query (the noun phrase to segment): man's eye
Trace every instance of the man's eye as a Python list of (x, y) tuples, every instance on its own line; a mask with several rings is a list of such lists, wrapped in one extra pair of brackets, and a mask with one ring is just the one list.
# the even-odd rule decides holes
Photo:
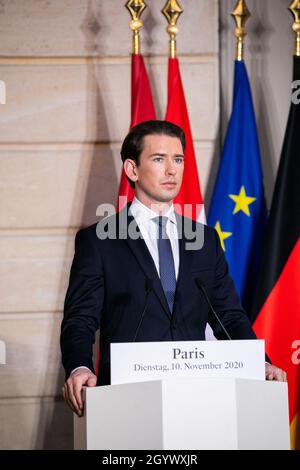
[(176, 163), (181, 164), (183, 163), (183, 158), (179, 157), (180, 158), (176, 158), (175, 161)]
[(161, 157), (158, 157), (154, 158), (154, 161), (157, 162), (161, 162), (162, 160), (162, 158)]

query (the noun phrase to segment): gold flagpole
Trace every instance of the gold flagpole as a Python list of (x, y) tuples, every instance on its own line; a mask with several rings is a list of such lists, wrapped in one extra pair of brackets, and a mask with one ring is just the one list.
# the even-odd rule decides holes
[(244, 61), (244, 39), (247, 33), (245, 29), (246, 23), (249, 18), (251, 14), (247, 7), (245, 0), (238, 0), (234, 10), (231, 15), (232, 15), (235, 21), (236, 25), (235, 32), (235, 36), (237, 39), (237, 43), (236, 60), (240, 61)]
[(295, 50), (294, 55), (298, 57), (300, 57), (300, 0), (294, 0), (289, 7), (289, 9), (293, 15), (295, 20), (293, 24), (292, 28), (296, 35), (295, 46)]
[(133, 33), (132, 40), (132, 54), (140, 54), (140, 30), (143, 26), (143, 23), (140, 18), (143, 12), (147, 7), (146, 3), (142, 0), (128, 0), (125, 5), (130, 14), (132, 18), (130, 22), (130, 27)]
[(183, 10), (177, 0), (168, 0), (164, 7), (161, 11), (167, 20), (168, 22), (167, 32), (170, 36), (169, 45), (169, 58), (176, 58), (176, 36), (178, 32), (178, 29), (176, 25), (178, 20), (180, 16), (183, 12)]

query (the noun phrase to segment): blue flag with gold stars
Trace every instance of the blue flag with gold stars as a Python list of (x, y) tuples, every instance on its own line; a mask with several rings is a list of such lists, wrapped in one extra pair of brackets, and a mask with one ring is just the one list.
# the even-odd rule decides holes
[(244, 307), (249, 310), (254, 292), (258, 272), (267, 213), (264, 195), (263, 179), (258, 138), (250, 86), (244, 62), (235, 61), (235, 70), (233, 106), (213, 195), (207, 224), (217, 230), (229, 267), (230, 272)]

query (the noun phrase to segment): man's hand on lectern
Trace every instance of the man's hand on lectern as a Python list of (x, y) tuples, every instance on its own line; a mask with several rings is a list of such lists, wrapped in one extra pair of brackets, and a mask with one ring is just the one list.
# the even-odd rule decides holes
[(266, 366), (265, 370), (266, 380), (271, 380), (283, 382), (287, 382), (287, 376), (286, 372), (277, 367), (266, 362), (265, 366)]
[(84, 416), (83, 415), (83, 411), (84, 405), (82, 397), (82, 390), (83, 386), (92, 387), (96, 386), (97, 382), (97, 377), (89, 369), (85, 368), (79, 368), (73, 371), (70, 376), (63, 386), (62, 391), (65, 400), (67, 404), (72, 410), (75, 413), (80, 417)]

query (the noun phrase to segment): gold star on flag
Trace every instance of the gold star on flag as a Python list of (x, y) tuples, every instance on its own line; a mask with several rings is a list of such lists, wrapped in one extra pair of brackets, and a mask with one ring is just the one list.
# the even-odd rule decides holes
[(230, 194), (229, 197), (236, 203), (234, 208), (233, 215), (234, 215), (240, 211), (244, 212), (246, 215), (250, 217), (250, 214), (249, 205), (253, 203), (256, 199), (257, 198), (252, 197), (248, 197), (246, 193), (245, 188), (246, 187), (242, 186), (239, 194), (237, 195)]
[(224, 239), (225, 240), (231, 236), (232, 236), (232, 232), (228, 232), (222, 231), (221, 226), (219, 221), (218, 221), (215, 226), (215, 228), (219, 236), (221, 244), (223, 251), (227, 251), (225, 249)]

